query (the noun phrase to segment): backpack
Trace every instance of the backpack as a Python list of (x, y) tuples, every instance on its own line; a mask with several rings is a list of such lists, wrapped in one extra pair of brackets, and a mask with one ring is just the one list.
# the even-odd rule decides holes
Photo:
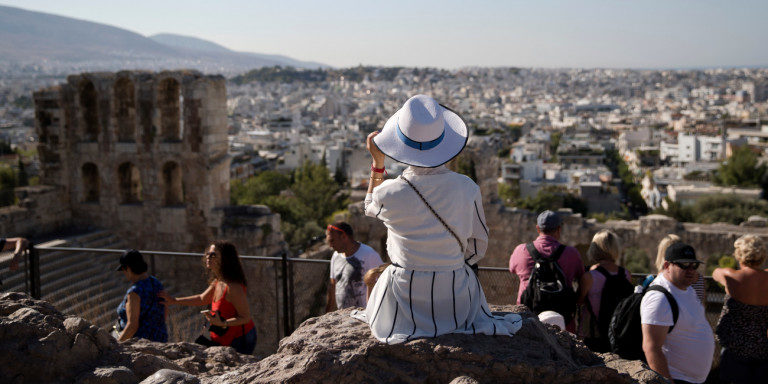
[(601, 293), (600, 306), (600, 312), (598, 316), (595, 315), (589, 302), (586, 303), (590, 319), (588, 319), (589, 325), (589, 333), (584, 339), (585, 344), (592, 350), (596, 352), (609, 352), (611, 348), (608, 336), (608, 328), (614, 312), (619, 302), (628, 297), (633, 293), (634, 289), (633, 285), (626, 277), (626, 271), (620, 266), (617, 275), (613, 275), (600, 265), (595, 270), (602, 274), (606, 279)]
[(631, 360), (640, 360), (645, 361), (645, 356), (641, 346), (643, 340), (640, 310), (642, 298), (647, 291), (655, 291), (662, 292), (665, 296), (671, 308), (673, 316), (673, 325), (669, 328), (668, 333), (672, 331), (678, 319), (679, 313), (677, 302), (670, 292), (663, 287), (656, 285), (651, 285), (640, 292), (634, 293), (620, 302), (617, 306), (614, 312), (608, 328), (608, 335), (612, 352), (618, 354), (621, 358)]
[(526, 245), (529, 254), (535, 262), (535, 266), (528, 283), (527, 287), (521, 295), (521, 302), (537, 314), (549, 310), (554, 311), (563, 316), (566, 324), (570, 323), (574, 316), (576, 309), (576, 295), (573, 289), (567, 284), (564, 273), (557, 262), (565, 249), (565, 245), (561, 245), (547, 258), (543, 257), (536, 249), (532, 242)]

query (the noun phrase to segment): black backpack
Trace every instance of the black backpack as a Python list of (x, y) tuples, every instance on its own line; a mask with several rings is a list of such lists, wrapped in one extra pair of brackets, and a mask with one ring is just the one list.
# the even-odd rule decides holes
[(557, 262), (565, 249), (565, 245), (561, 245), (548, 257), (542, 257), (531, 242), (526, 245), (529, 254), (535, 262), (535, 266), (529, 280), (528, 285), (521, 296), (521, 302), (537, 314), (547, 310), (554, 311), (563, 316), (566, 324), (572, 320), (576, 309), (576, 295), (573, 289), (567, 284), (564, 273)]
[(643, 336), (642, 331), (640, 309), (642, 299), (645, 293), (649, 291), (655, 291), (662, 292), (666, 297), (672, 311), (673, 317), (673, 325), (669, 328), (668, 333), (672, 331), (678, 319), (679, 313), (677, 302), (670, 292), (663, 287), (656, 285), (651, 285), (643, 290), (641, 293), (634, 293), (619, 303), (614, 312), (609, 326), (608, 333), (612, 352), (618, 354), (621, 358), (631, 360), (640, 360), (645, 361), (645, 356), (642, 347)]
[(619, 303), (633, 293), (634, 288), (631, 282), (627, 280), (625, 269), (620, 266), (617, 275), (612, 275), (604, 267), (600, 266), (594, 269), (605, 276), (606, 280), (601, 293), (600, 308), (600, 313), (596, 317), (589, 303), (587, 303), (590, 318), (588, 322), (590, 326), (589, 334), (584, 339), (585, 344), (592, 350), (596, 352), (609, 352), (611, 348), (608, 336), (608, 329), (615, 310)]

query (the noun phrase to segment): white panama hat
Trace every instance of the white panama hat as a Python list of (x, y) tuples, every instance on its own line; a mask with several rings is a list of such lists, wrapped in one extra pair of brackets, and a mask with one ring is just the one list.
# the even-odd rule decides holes
[(441, 105), (431, 97), (423, 95), (416, 95), (407, 100), (401, 109), (390, 117), (379, 134), (374, 137), (373, 141), (383, 153), (396, 161), (415, 166), (432, 168), (446, 163), (460, 153), (466, 144), (468, 137), (467, 126), (459, 115), (447, 108)]

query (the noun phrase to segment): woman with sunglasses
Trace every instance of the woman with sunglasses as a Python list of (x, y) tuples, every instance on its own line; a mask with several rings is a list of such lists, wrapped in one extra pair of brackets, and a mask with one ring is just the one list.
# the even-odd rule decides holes
[(247, 284), (241, 263), (235, 246), (228, 242), (216, 241), (206, 250), (204, 257), (205, 266), (208, 270), (209, 278), (209, 286), (202, 294), (180, 298), (174, 298), (163, 292), (158, 295), (165, 300), (166, 305), (200, 306), (211, 305), (211, 311), (203, 311), (205, 316), (211, 324), (210, 334), (212, 345), (232, 346), (239, 353), (252, 354), (256, 344), (257, 335), (249, 307), (246, 288)]
[(746, 383), (765, 382), (768, 372), (768, 297), (768, 273), (762, 267), (767, 255), (766, 248), (762, 240), (757, 235), (744, 235), (734, 242), (734, 255), (739, 265), (739, 269), (725, 268), (716, 268), (713, 273), (713, 279), (724, 286), (727, 295), (716, 330), (716, 334), (723, 349), (720, 364), (720, 377), (723, 382)]

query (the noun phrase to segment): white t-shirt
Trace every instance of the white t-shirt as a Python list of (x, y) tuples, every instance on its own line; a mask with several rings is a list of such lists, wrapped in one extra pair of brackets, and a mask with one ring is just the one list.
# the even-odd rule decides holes
[[(679, 312), (678, 320), (672, 331), (668, 334), (662, 350), (667, 360), (670, 374), (673, 379), (682, 380), (694, 383), (704, 383), (711, 368), (714, 350), (714, 337), (711, 327), (706, 318), (704, 310), (693, 288), (689, 287), (685, 290), (680, 290), (663, 277), (660, 273), (652, 283), (666, 288), (677, 301)], [(641, 303), (641, 324), (668, 326), (673, 326), (673, 314), (665, 295), (661, 292), (649, 291), (644, 296)]]
[(377, 252), (367, 245), (360, 243), (360, 247), (352, 256), (346, 257), (338, 252), (334, 252), (331, 259), (330, 270), (330, 278), (336, 280), (335, 291), (336, 301), (338, 309), (353, 307), (365, 307), (367, 303), (366, 296), (367, 290), (363, 280), (363, 277), (367, 271), (380, 265), (383, 263)]

